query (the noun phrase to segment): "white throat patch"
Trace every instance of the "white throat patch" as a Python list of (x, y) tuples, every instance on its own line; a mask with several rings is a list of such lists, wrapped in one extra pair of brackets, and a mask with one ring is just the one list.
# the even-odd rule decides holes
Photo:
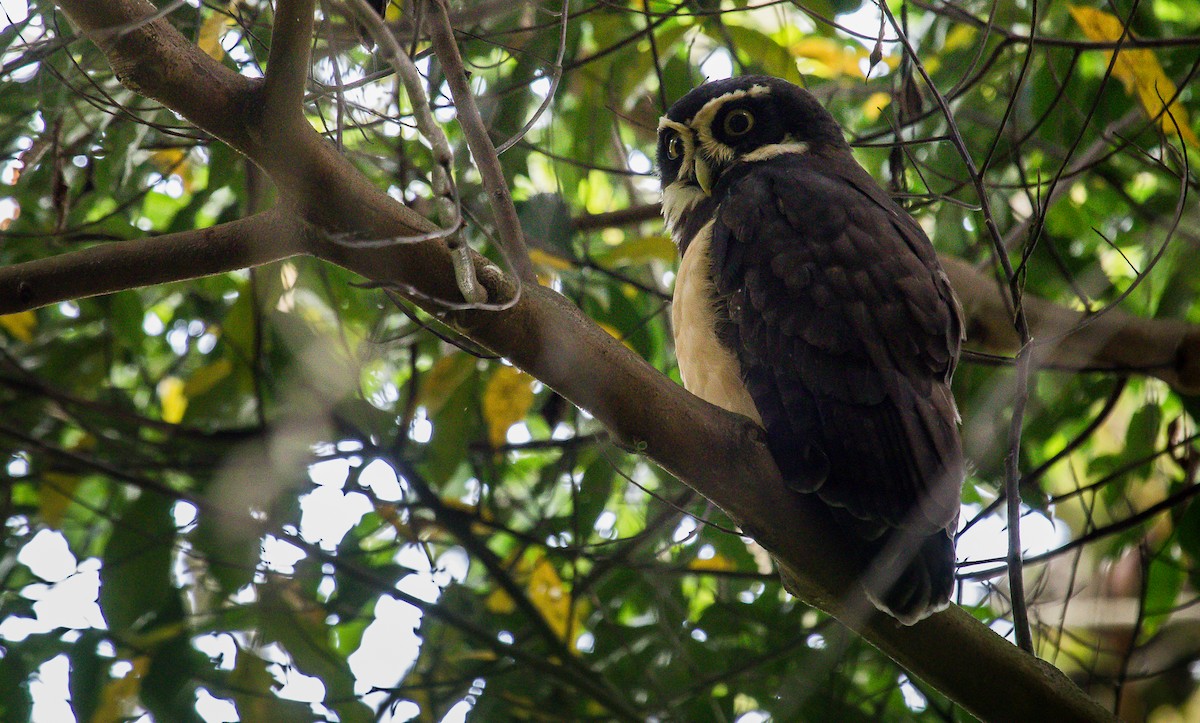
[(740, 364), (733, 352), (720, 343), (716, 334), (716, 310), (712, 302), (716, 296), (711, 274), (710, 247), (713, 223), (709, 221), (688, 244), (676, 278), (671, 315), (678, 365), (685, 388), (702, 399), (727, 410), (744, 415), (761, 425), (761, 417), (740, 376)]

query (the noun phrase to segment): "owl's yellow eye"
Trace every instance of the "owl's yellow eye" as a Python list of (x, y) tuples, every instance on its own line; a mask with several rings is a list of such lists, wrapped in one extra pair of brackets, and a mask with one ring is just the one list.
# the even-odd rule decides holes
[(732, 136), (740, 136), (749, 132), (754, 127), (754, 117), (749, 111), (742, 109), (732, 110), (725, 118), (723, 126), (726, 133)]
[(674, 160), (678, 159), (682, 155), (683, 147), (681, 138), (678, 134), (674, 134), (668, 139), (667, 146), (667, 155), (669, 159)]

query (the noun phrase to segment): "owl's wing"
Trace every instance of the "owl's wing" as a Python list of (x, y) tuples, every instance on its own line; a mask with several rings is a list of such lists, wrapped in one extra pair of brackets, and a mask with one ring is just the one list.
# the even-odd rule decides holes
[(762, 418), (774, 456), (788, 482), (863, 521), (863, 534), (881, 535), (884, 526), (926, 534), (953, 527), (959, 508), (964, 466), (957, 428), (958, 414), (948, 385), (961, 345), (962, 325), (957, 303), (926, 234), (850, 159), (791, 155), (756, 164), (730, 176), (719, 201), (710, 250), (714, 278), (730, 322), (719, 331), (723, 343), (736, 349), (743, 378)]

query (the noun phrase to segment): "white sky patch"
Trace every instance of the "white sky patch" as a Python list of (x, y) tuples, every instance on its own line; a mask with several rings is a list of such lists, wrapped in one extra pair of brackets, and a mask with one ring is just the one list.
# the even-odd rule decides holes
[(22, 455), (18, 454), (9, 459), (6, 468), (7, 473), (13, 477), (25, 477), (29, 472), (29, 463), (27, 458)]
[(359, 476), (359, 484), (370, 489), (377, 499), (388, 502), (399, 501), (403, 499), (405, 494), (405, 489), (394, 469), (382, 459), (375, 459), (364, 467)]
[(374, 620), (365, 630), (359, 648), (349, 656), (348, 663), (356, 681), (355, 690), (362, 693), (373, 687), (387, 688), (394, 687), (412, 667), (418, 655), (421, 639), (417, 633), (421, 622), (421, 612), (413, 606), (384, 595), (375, 604)]
[(191, 503), (183, 500), (179, 500), (174, 503), (171, 511), (174, 521), (175, 526), (180, 529), (187, 527), (195, 522), (198, 514), (197, 508)]
[(524, 422), (519, 422), (510, 426), (506, 434), (506, 441), (510, 444), (524, 444), (532, 441), (532, 436), (527, 426)]
[(192, 640), (193, 647), (213, 660), (218, 662), (218, 669), (229, 671), (234, 670), (237, 651), (237, 645), (232, 635), (221, 633), (219, 634), (206, 634), (198, 636)]
[[(956, 541), (956, 552), (961, 572), (969, 572), (992, 567), (1002, 563), (985, 563), (977, 566), (969, 563), (1006, 558), (1008, 548), (1007, 523), (1003, 514), (992, 514), (976, 523)], [(1070, 530), (1065, 523), (1052, 519), (1023, 505), (1020, 527), (1023, 556), (1028, 557), (1040, 554), (1059, 547), (1070, 538)], [(963, 586), (963, 604), (974, 604), (986, 599), (989, 593), (987, 586), (979, 582), (967, 581)], [(960, 526), (977, 514), (981, 507), (972, 504), (963, 506), (960, 516)]]
[(466, 700), (461, 700), (453, 706), (451, 708), (442, 719), (442, 723), (463, 723), (467, 720), (467, 716), (474, 705)]
[[(15, 43), (15, 50), (0, 55), (0, 63), (6, 64), (16, 59), (26, 50), (25, 46), (45, 38), (44, 28), (40, 18), (34, 18), (20, 33), (21, 43)], [(29, 17), (28, 6), (26, 0), (0, 0), (0, 31), (6, 29), (11, 24), (20, 23)], [(36, 62), (15, 69), (6, 76), (7, 81), (24, 82), (34, 78), (41, 64)]]
[(0, 225), (9, 223), (17, 218), (20, 214), (20, 207), (14, 198), (10, 197), (0, 198)]
[(10, 21), (14, 23), (20, 22), (24, 20), (28, 17), (28, 6), (26, 0), (0, 0), (0, 6), (3, 10), (3, 17), (0, 17), (0, 30), (8, 26)]
[[(873, 48), (875, 41), (879, 34), (881, 15), (881, 11), (875, 3), (863, 3), (859, 9), (853, 12), (837, 15), (836, 22), (840, 25), (866, 37), (849, 36), (869, 49)], [(883, 47), (883, 53), (887, 55), (897, 51), (898, 42), (884, 42)], [(895, 33), (889, 25), (885, 25), (884, 32), (885, 39), (896, 37)]]
[(909, 709), (917, 712), (924, 711), (927, 707), (927, 701), (924, 695), (919, 691), (916, 688), (906, 676), (900, 676), (899, 681), (899, 685), (905, 704)]
[(44, 529), (35, 534), (33, 538), (21, 549), (17, 556), (17, 561), (29, 568), (34, 575), (50, 583), (60, 582), (76, 572), (78, 562), (70, 551), (67, 541), (60, 532)]
[(693, 536), (698, 528), (698, 524), (694, 518), (690, 516), (685, 516), (680, 522), (674, 531), (672, 537), (672, 541), (678, 544), (687, 540)]
[(628, 155), (628, 165), (630, 170), (636, 173), (649, 174), (653, 169), (653, 162), (647, 155), (640, 150), (636, 149), (631, 149)]
[(68, 702), (70, 696), (68, 686), (70, 664), (66, 655), (59, 655), (42, 664), (30, 681), (29, 690), (33, 702), (32, 721), (74, 721), (74, 714)]
[(323, 549), (334, 550), (346, 534), (360, 521), (363, 516), (375, 508), (366, 496), (358, 492), (344, 493), (338, 488), (331, 486), (322, 486), (301, 498), (300, 505), (302, 513), (300, 529), (301, 536), (307, 541), (319, 544)]
[(428, 443), (431, 439), (433, 431), (433, 426), (431, 422), (428, 418), (426, 410), (421, 408), (414, 417), (410, 427), (410, 438), (415, 442), (422, 444)]
[[(1007, 533), (1007, 523), (1002, 515), (993, 514), (981, 520), (957, 540), (956, 549), (960, 563), (1006, 557), (1008, 548)], [(1067, 541), (1069, 532), (1065, 524), (1051, 519), (1042, 514), (1022, 505), (1021, 530), (1021, 539), (1024, 555), (1033, 556), (1055, 548)], [(960, 517), (963, 524), (979, 512), (979, 505), (964, 505)]]
[(196, 692), (196, 712), (208, 723), (236, 723), (241, 720), (236, 707), (232, 701), (213, 696), (209, 691), (199, 688)]
[[(0, 637), (10, 641), (19, 641), (31, 634), (48, 632), (57, 628), (87, 629), (92, 628), (101, 629), (105, 627), (102, 613), (97, 603), (100, 583), (100, 561), (89, 557), (77, 566), (73, 566), (72, 571), (53, 584), (34, 583), (26, 586), (21, 592), (22, 596), (33, 601), (34, 619), (12, 616), (0, 623)], [(52, 568), (41, 568), (58, 576), (65, 568), (64, 560), (51, 562)], [(36, 546), (32, 540), (26, 548)], [(40, 549), (46, 549), (44, 545), (36, 545)]]
[(184, 194), (185, 190), (182, 178), (177, 174), (173, 173), (165, 177), (158, 174), (150, 174), (149, 182), (154, 191), (173, 199), (180, 199)]
[(732, 77), (733, 71), (733, 65), (731, 57), (726, 49), (722, 48), (716, 48), (701, 64), (700, 68), (703, 76), (706, 81), (720, 80)]
[(165, 330), (165, 326), (161, 318), (155, 312), (151, 311), (145, 314), (143, 321), (143, 331), (150, 336), (157, 336), (162, 334)]
[(544, 76), (536, 79), (529, 86), (531, 91), (541, 99), (545, 99), (549, 93), (552, 83), (551, 77)]
[(290, 542), (278, 538), (272, 535), (268, 535), (263, 539), (261, 559), (268, 568), (282, 574), (293, 574), (295, 570), (295, 564), (306, 557), (306, 552)]
[(319, 486), (340, 489), (344, 487), (350, 471), (349, 459), (341, 458), (318, 461), (309, 466), (308, 473), (311, 480)]

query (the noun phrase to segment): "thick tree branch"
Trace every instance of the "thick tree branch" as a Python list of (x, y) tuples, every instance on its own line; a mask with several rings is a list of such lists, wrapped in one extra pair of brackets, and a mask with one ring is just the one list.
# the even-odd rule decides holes
[[(778, 558), (802, 599), (842, 617), (864, 605), (855, 574), (862, 562), (820, 505), (785, 489), (759, 428), (741, 417), (724, 412), (687, 393), (587, 318), (563, 296), (538, 285), (527, 285), (518, 303), (503, 312), (463, 311), (448, 315), (466, 334), (530, 372), (605, 424), (619, 440), (640, 450), (728, 512)], [(319, 228), (352, 231), (374, 239), (428, 230), (430, 225), (380, 192), (313, 132), (290, 136), (286, 154), (274, 143), (261, 142), (279, 122), (244, 110), (236, 104), (197, 99), (255, 96), (245, 81), (197, 51), (163, 21), (137, 26), (154, 8), (137, 0), (60, 0), (61, 7), (103, 48), (123, 79), (247, 154), (270, 173), (296, 211)], [(952, 608), (907, 629), (879, 616), (866, 623), (847, 617), (875, 645), (983, 720), (1110, 721), (1111, 716), (1050, 665), (1022, 653), (959, 608)], [(435, 299), (458, 298), (448, 250), (437, 241), (374, 249), (354, 249), (317, 238), (307, 251), (375, 280), (409, 289), (413, 300), (436, 312), (442, 309)], [(513, 282), (493, 274), (483, 276), (493, 299), (513, 298)], [(3, 302), (9, 308), (21, 306), (11, 285)], [(110, 259), (110, 268), (130, 259)]]
[(308, 78), (311, 54), (311, 41), (315, 0), (279, 0), (276, 4), (273, 33), (263, 90), (265, 116), (284, 120), (294, 120), (300, 117), (296, 110), (301, 109)]
[[(1115, 308), (1082, 328), (1072, 332), (1088, 314), (1025, 294), (1023, 301), (1033, 340), (1057, 338), (1057, 342), (1037, 346), (1033, 361), (1034, 366), (1076, 369), (1107, 369), (1141, 373), (1161, 379), (1181, 393), (1200, 394), (1200, 327), (1180, 320), (1141, 318)], [(1005, 353), (1015, 352), (1019, 347), (1019, 340), (1012, 325), (1008, 305), (995, 280), (976, 270), (968, 262), (941, 255), (941, 261), (963, 306), (967, 321), (968, 346), (973, 349)]]
[(148, 238), (108, 243), (57, 256), (0, 268), (0, 314), (34, 308), (72, 299), (84, 298), (133, 288), (184, 280), (256, 266), (305, 253), (303, 226), (287, 214), (271, 211), (213, 227)]

